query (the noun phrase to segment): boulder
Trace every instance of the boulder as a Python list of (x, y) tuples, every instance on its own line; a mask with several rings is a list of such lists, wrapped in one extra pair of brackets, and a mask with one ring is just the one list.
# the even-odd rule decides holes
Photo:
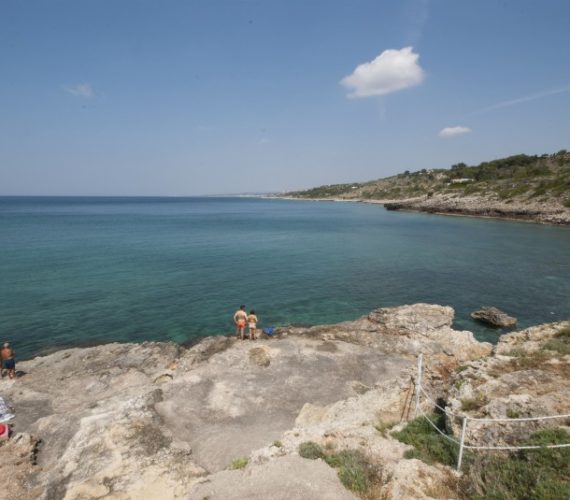
[(506, 314), (506, 313), (495, 307), (482, 307), (478, 310), (473, 312), (470, 316), (474, 319), (483, 323), (488, 324), (494, 327), (503, 328), (516, 326), (517, 319)]

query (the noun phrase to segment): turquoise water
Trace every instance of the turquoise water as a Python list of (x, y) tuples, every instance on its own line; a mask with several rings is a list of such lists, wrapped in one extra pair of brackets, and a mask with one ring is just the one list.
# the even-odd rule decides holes
[(480, 339), (496, 341), (499, 332), (482, 327), (469, 319), (469, 313), (483, 304), (495, 305), (518, 317), (521, 327), (570, 317), (570, 229), (502, 221), (390, 212), (374, 205), (235, 198), (0, 198), (0, 339), (13, 340), (20, 359), (59, 347), (115, 341), (172, 340), (183, 343), (201, 336), (232, 332), (231, 316), (241, 302), (257, 310), (262, 325), (331, 323), (355, 318), (377, 307), (423, 302), (448, 304), (456, 308), (456, 326), (474, 331)]

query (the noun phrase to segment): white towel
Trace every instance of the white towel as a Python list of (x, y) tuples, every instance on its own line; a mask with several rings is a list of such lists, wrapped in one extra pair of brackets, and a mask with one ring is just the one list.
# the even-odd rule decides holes
[(16, 417), (14, 414), (10, 412), (10, 409), (2, 397), (0, 397), (0, 423), (4, 423), (9, 421)]

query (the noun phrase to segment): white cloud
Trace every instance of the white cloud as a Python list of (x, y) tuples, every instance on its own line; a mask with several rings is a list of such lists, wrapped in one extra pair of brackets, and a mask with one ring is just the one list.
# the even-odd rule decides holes
[(461, 126), (457, 126), (453, 127), (448, 127), (444, 128), (440, 131), (438, 135), (443, 138), (447, 138), (463, 134), (470, 133), (471, 129), (467, 127)]
[(341, 80), (339, 83), (353, 91), (347, 95), (352, 98), (374, 96), (387, 94), (420, 84), (424, 78), (424, 72), (418, 63), (419, 54), (413, 52), (413, 47), (406, 47), (399, 50), (395, 49), (389, 49), (384, 51), (372, 61), (358, 65), (352, 73)]
[(93, 89), (89, 83), (80, 83), (78, 84), (64, 87), (64, 90), (70, 94), (79, 97), (87, 98), (91, 98), (95, 96)]

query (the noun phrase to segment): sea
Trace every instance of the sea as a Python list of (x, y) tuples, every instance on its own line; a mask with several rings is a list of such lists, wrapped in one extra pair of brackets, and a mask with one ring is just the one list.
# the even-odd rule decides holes
[(69, 347), (114, 342), (171, 341), (186, 345), (208, 335), (225, 335), (233, 333), (232, 314), (242, 304), (258, 313), (260, 327), (287, 325), (311, 325), (353, 320), (375, 308), (422, 302), (449, 305), (455, 309), (455, 328), (471, 330), (478, 339), (495, 342), (504, 331), (487, 328), (469, 318), (470, 313), (483, 305), (494, 305), (517, 317), (521, 327), (570, 318), (570, 228), (509, 221), (386, 211), (381, 205), (235, 197), (155, 198), (124, 197), (1, 197), (0, 202), (0, 341), (12, 341), (19, 360)]

